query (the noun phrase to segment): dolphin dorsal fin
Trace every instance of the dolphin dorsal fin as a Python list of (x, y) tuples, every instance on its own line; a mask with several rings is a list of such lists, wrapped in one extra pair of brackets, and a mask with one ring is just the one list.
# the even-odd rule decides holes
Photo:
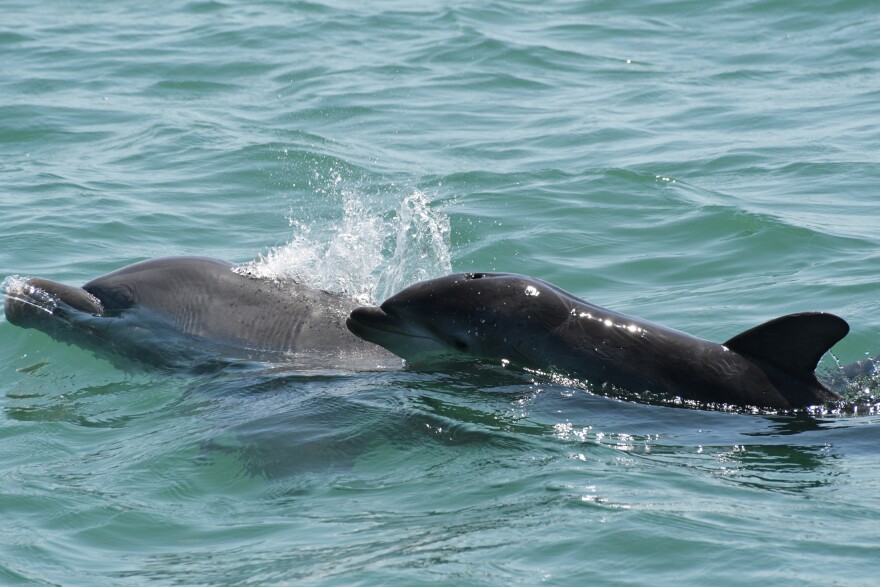
[(799, 378), (811, 377), (820, 359), (831, 347), (848, 333), (849, 327), (845, 320), (832, 314), (819, 312), (809, 312), (786, 315), (769, 321), (744, 332), (725, 342), (724, 346), (738, 353), (768, 364)]

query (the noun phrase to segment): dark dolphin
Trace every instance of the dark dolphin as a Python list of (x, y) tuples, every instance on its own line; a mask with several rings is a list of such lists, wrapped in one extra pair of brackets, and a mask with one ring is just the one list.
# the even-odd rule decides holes
[(160, 364), (191, 358), (193, 349), (213, 349), (220, 354), (260, 359), (277, 354), (306, 358), (304, 366), (342, 368), (400, 367), (400, 360), (381, 348), (353, 336), (345, 327), (345, 320), (357, 302), (344, 296), (315, 289), (291, 281), (281, 282), (249, 277), (233, 271), (234, 265), (226, 261), (201, 257), (169, 257), (140, 262), (92, 280), (80, 288), (38, 278), (11, 284), (6, 291), (5, 311), (8, 322), (22, 327), (39, 329), (58, 339), (100, 351), (133, 356), (147, 363)]
[(417, 361), (453, 353), (540, 369), (554, 369), (598, 383), (608, 383), (634, 393), (650, 391), (705, 403), (783, 409), (804, 407), (841, 398), (817, 381), (814, 371), (824, 352), (847, 334), (849, 327), (843, 319), (827, 313), (798, 313), (777, 318), (740, 334), (719, 345), (679, 331), (595, 306), (543, 281), (519, 275), (503, 273), (462, 273), (415, 284), (391, 297), (378, 307), (355, 308), (346, 324), (360, 338), (383, 346), (406, 360)]

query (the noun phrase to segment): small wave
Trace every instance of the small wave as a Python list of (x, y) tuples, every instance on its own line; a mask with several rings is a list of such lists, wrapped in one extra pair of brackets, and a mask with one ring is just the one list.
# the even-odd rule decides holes
[(875, 415), (880, 414), (880, 356), (866, 351), (864, 359), (845, 365), (834, 353), (830, 353), (834, 365), (819, 373), (820, 380), (844, 398), (841, 408), (841, 413), (856, 415)]

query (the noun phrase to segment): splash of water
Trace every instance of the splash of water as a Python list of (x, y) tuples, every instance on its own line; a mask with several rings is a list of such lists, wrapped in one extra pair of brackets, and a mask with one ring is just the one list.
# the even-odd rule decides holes
[(426, 194), (415, 189), (390, 207), (387, 198), (371, 198), (357, 189), (336, 188), (342, 181), (337, 174), (333, 183), (335, 194), (341, 197), (342, 218), (327, 230), (327, 222), (316, 223), (304, 209), (302, 218), (291, 215), (289, 220), (294, 233), (289, 243), (273, 248), (250, 263), (240, 266), (237, 271), (246, 275), (277, 280), (293, 280), (330, 291), (344, 293), (365, 304), (376, 303), (413, 282), (449, 274), (451, 270), (448, 218), (439, 207), (434, 207)]
[(28, 283), (28, 279), (15, 275), (9, 275), (0, 284), (0, 291), (4, 296), (32, 306), (48, 314), (53, 314), (57, 306), (57, 301), (52, 295)]
[(392, 252), (380, 271), (373, 291), (374, 299), (383, 300), (412, 283), (446, 275), (452, 272), (449, 240), (450, 226), (448, 217), (440, 210), (431, 209), (429, 199), (420, 192), (416, 191), (404, 199), (392, 225), (396, 230)]

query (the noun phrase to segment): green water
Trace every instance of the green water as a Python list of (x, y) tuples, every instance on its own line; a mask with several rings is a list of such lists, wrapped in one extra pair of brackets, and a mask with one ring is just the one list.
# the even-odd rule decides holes
[[(457, 270), (510, 270), (546, 279), (592, 302), (719, 341), (780, 314), (806, 310), (831, 311), (848, 319), (853, 331), (833, 351), (843, 363), (880, 353), (877, 289), (880, 162), (880, 17), (873, 2), (517, 2), (192, 2), (172, 3), (3, 2), (0, 16), (0, 275), (34, 275), (77, 284), (134, 261), (165, 255), (198, 254), (257, 264), (262, 273), (377, 300), (415, 281)], [(733, 414), (622, 402), (511, 370), (475, 366), (462, 371), (354, 373), (274, 369), (187, 376), (121, 368), (82, 350), (0, 321), (0, 583), (46, 585), (239, 584), (392, 585), (874, 585), (880, 550), (880, 420), (866, 391), (850, 390), (862, 411), (818, 417)]]

